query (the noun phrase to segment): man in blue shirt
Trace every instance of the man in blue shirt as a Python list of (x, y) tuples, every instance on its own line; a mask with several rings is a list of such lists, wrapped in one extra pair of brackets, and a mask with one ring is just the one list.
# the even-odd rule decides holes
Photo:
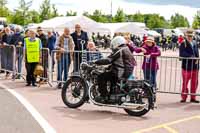
[(55, 62), (54, 55), (52, 55), (52, 51), (55, 50), (56, 37), (55, 37), (51, 31), (48, 31), (48, 35), (47, 46), (49, 49), (50, 54), (52, 58), (52, 69), (54, 72), (54, 66)]
[(76, 24), (75, 27), (75, 32), (70, 35), (72, 36), (75, 46), (75, 50), (76, 52), (74, 56), (75, 56), (74, 65), (74, 72), (78, 72), (80, 68), (80, 65), (82, 61), (82, 51), (86, 50), (88, 41), (89, 39), (87, 33), (88, 32), (85, 32), (82, 30), (80, 25), (78, 24)]
[(16, 56), (17, 70), (18, 70), (17, 73), (18, 73), (16, 78), (19, 79), (20, 79), (21, 72), (22, 68), (23, 52), (23, 43), (24, 37), (25, 36), (21, 35), (19, 27), (18, 26), (15, 30), (15, 32), (11, 39), (11, 44), (15, 45), (16, 49)]

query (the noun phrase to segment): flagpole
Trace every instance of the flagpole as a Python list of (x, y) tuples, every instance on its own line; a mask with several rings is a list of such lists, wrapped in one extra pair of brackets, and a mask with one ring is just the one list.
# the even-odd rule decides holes
[(111, 10), (110, 14), (111, 12), (110, 16), (111, 14), (110, 18), (110, 22), (112, 22), (112, 10), (113, 6), (112, 8), (113, 4), (112, 6), (112, 0), (111, 1)]

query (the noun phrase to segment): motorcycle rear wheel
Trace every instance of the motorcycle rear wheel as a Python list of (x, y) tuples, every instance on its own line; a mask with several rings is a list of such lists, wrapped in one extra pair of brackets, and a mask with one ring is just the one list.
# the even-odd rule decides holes
[(127, 114), (131, 116), (140, 117), (144, 115), (149, 112), (151, 108), (151, 104), (150, 103), (152, 102), (150, 102), (152, 98), (151, 97), (150, 92), (148, 90), (144, 90), (145, 94), (145, 96), (141, 99), (145, 99), (146, 103), (144, 104), (147, 104), (147, 107), (140, 110), (138, 110), (124, 109), (124, 110)]
[(149, 109), (144, 109), (141, 111), (137, 111), (139, 112), (128, 109), (124, 109), (124, 110), (128, 115), (133, 116), (140, 117), (144, 115), (150, 111), (150, 107), (147, 108)]

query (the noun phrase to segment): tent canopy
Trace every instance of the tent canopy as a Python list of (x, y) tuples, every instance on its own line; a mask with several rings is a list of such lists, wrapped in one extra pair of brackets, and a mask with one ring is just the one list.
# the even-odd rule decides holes
[(124, 33), (128, 32), (135, 35), (142, 36), (145, 34), (147, 34), (147, 31), (143, 28), (141, 28), (145, 26), (145, 23), (144, 25), (140, 23), (130, 22), (127, 22), (123, 23), (102, 23), (102, 26), (110, 29), (111, 33), (113, 34), (117, 32), (124, 32)]
[(162, 35), (157, 32), (153, 30), (151, 30), (147, 31), (147, 32), (149, 36), (158, 37), (162, 37), (160, 36)]
[(200, 30), (199, 29), (195, 31), (198, 33), (200, 33)]
[(172, 30), (175, 32), (175, 35), (180, 36), (180, 35), (184, 36), (184, 35), (183, 31), (177, 28)]
[(45, 30), (55, 30), (59, 32), (62, 32), (65, 27), (67, 27), (72, 31), (76, 30), (75, 29), (75, 25), (77, 24), (80, 24), (83, 30), (84, 30), (90, 33), (94, 32), (96, 33), (98, 32), (106, 34), (110, 34), (110, 30), (104, 27), (98, 23), (84, 16), (71, 16), (69, 17), (56, 17), (52, 19), (43, 21), (43, 22), (37, 25), (30, 27), (31, 29), (35, 29), (39, 26), (43, 28)]
[(46, 20), (39, 24), (33, 25), (30, 27), (28, 28), (32, 29), (36, 29), (39, 26), (43, 28), (45, 30), (54, 30), (62, 33), (64, 28), (67, 27), (72, 31), (76, 30), (75, 29), (75, 24), (80, 24), (83, 30), (84, 30), (91, 34), (92, 32), (96, 33), (105, 34), (113, 34), (116, 32), (128, 32), (135, 35), (142, 36), (145, 34), (147, 34), (147, 32), (148, 31), (144, 30), (145, 24), (143, 23), (134, 22), (116, 23), (99, 23), (91, 19), (84, 16), (71, 16), (69, 17), (56, 17), (49, 20)]
[(132, 34), (140, 36), (148, 33), (147, 32), (147, 31), (132, 23), (128, 24), (119, 28), (114, 31), (117, 32), (128, 32)]

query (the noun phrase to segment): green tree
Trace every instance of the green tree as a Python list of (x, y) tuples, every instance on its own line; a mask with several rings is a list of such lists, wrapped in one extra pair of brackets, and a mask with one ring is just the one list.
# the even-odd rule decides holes
[(50, 0), (44, 0), (40, 7), (39, 14), (40, 12), (40, 21), (46, 20), (51, 18), (51, 7)]
[(170, 22), (171, 20), (171, 25), (173, 28), (180, 27), (189, 27), (189, 23), (187, 19), (187, 18), (184, 17), (184, 16), (177, 13), (175, 15), (171, 16)]
[(29, 19), (28, 23), (39, 23), (40, 21), (39, 13), (37, 12), (38, 11), (32, 10), (28, 12)]
[(135, 14), (130, 16), (129, 19), (134, 22), (144, 22), (144, 15), (139, 12)]
[(102, 14), (100, 10), (95, 10), (93, 13), (93, 15), (91, 15), (91, 18), (96, 21), (99, 22), (103, 21), (102, 20)]
[(15, 24), (24, 25), (25, 25), (24, 18), (22, 14), (24, 14), (20, 11), (17, 10), (13, 13), (12, 14), (10, 17), (10, 22)]
[(19, 0), (19, 7), (16, 9), (15, 10), (12, 14), (11, 17), (11, 19), (10, 19), (12, 23), (18, 24), (20, 25), (24, 25), (28, 24), (30, 17), (28, 13), (30, 11), (28, 11), (30, 6), (32, 5), (32, 1), (27, 2), (24, 0)]
[(8, 3), (7, 0), (0, 0), (0, 8), (5, 8), (7, 3)]
[(73, 12), (72, 10), (68, 11), (67, 10), (66, 16), (77, 16), (77, 12)]
[(151, 29), (156, 28), (167, 28), (168, 27), (168, 23), (163, 16), (159, 16), (158, 14), (145, 14), (144, 17), (144, 21), (147, 27)]
[(114, 18), (114, 21), (117, 22), (125, 22), (126, 20), (126, 15), (123, 10), (124, 9), (118, 8), (117, 12)]
[(82, 15), (88, 17), (91, 15), (89, 13), (85, 11), (85, 13), (84, 11)]
[(104, 23), (109, 21), (108, 18), (109, 16), (108, 15), (104, 15), (100, 10), (95, 10), (92, 15), (89, 15), (90, 18), (97, 22), (103, 22)]
[(8, 16), (10, 13), (9, 9), (6, 7), (7, 1), (8, 0), (0, 0), (0, 17), (8, 17)]
[(55, 4), (53, 4), (52, 7), (52, 11), (51, 15), (52, 19), (54, 17), (60, 16), (59, 15), (57, 8), (56, 9)]
[(197, 13), (194, 18), (194, 20), (192, 26), (195, 30), (196, 29), (200, 28), (200, 11), (197, 11)]

